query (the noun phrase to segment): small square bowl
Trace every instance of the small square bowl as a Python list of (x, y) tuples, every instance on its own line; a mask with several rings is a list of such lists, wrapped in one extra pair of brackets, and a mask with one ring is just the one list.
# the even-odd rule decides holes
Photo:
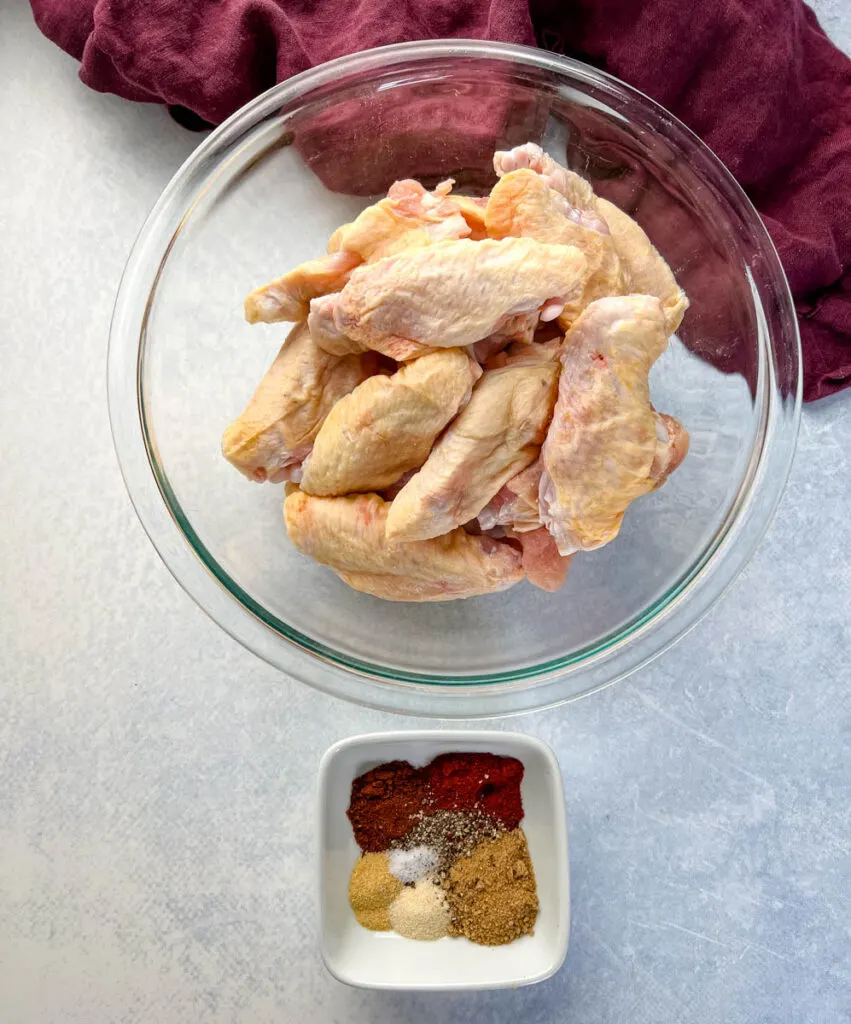
[[(540, 982), (555, 974), (565, 959), (569, 939), (570, 901), (568, 842), (561, 774), (553, 751), (542, 741), (522, 734), (493, 731), (401, 731), (351, 737), (332, 746), (323, 756), (319, 770), (319, 904), (321, 953), (328, 969), (338, 980), (352, 986), (376, 989), (444, 991), (516, 987)], [(348, 902), (350, 873), (360, 853), (346, 815), (352, 780), (371, 768), (393, 760), (406, 760), (419, 767), (440, 754), (454, 752), (486, 752), (518, 758), (525, 766), (521, 792), (525, 812), (521, 825), (526, 835), (537, 882), (540, 909), (534, 933), (504, 946), (484, 947), (462, 938), (445, 938), (432, 942), (411, 941), (393, 932), (371, 932), (358, 924)]]

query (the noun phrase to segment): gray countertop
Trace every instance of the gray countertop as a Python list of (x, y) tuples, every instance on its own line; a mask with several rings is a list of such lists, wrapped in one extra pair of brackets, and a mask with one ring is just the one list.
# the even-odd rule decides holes
[[(2, 487), (0, 697), (0, 1023), (5, 1024), (264, 1024), (274, 1022), (576, 1022), (582, 1024), (840, 1024), (851, 1019), (849, 820), (851, 649), (851, 394), (806, 408), (789, 487), (765, 541), (726, 599), (677, 647), (624, 683), (569, 707), (497, 724), (535, 734), (554, 746), (563, 770), (572, 843), (573, 923), (569, 960), (556, 978), (533, 988), (506, 993), (426, 997), (352, 991), (333, 981), (319, 961), (314, 910), (313, 802), (316, 764), (328, 744), (353, 732), (415, 726), (417, 722), (343, 705), (289, 681), (232, 642), (180, 591), (145, 538), (125, 494), (112, 450), (105, 400), (105, 350), (112, 301), (129, 245), (159, 192), (198, 140), (157, 109), (95, 94), (78, 83), (75, 64), (38, 35), (24, 4), (0, 10), (2, 162), (0, 288)], [(844, 0), (816, 4), (835, 40), (851, 49), (851, 12)]]

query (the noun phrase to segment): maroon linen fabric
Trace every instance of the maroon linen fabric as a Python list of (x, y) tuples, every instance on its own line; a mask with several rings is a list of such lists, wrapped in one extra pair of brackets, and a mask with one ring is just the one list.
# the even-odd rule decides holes
[[(810, 401), (851, 385), (851, 62), (828, 41), (811, 10), (798, 0), (706, 0), (701, 5), (672, 0), (371, 0), (150, 0), (31, 0), (38, 27), (82, 63), (81, 79), (92, 88), (131, 99), (184, 106), (212, 124), (220, 122), (254, 96), (287, 77), (342, 54), (403, 40), (449, 37), (494, 39), (542, 46), (596, 64), (656, 99), (698, 133), (728, 166), (758, 208), (777, 247), (795, 297), (804, 352), (804, 397)], [(411, 167), (425, 173), (425, 139), (445, 127), (457, 146), (458, 166), (476, 165), (494, 137), (515, 143), (533, 136), (539, 113), (494, 81), (458, 103), (448, 116), (424, 94), (417, 130), (404, 127), (390, 97), (378, 122), (402, 131)], [(306, 158), (329, 187), (366, 192), (381, 175), (380, 137), (330, 119), (313, 125), (300, 144)], [(751, 375), (736, 359), (735, 324), (725, 321), (721, 299), (703, 312), (727, 342), (711, 342), (705, 355), (717, 365)], [(336, 178), (321, 154), (341, 142), (362, 146), (363, 173), (357, 185)], [(632, 212), (647, 226), (662, 208), (651, 190)], [(707, 261), (700, 271), (725, 284), (721, 260)], [(683, 235), (671, 226), (671, 246), (660, 245), (673, 264)], [(389, 140), (399, 153), (399, 138)]]

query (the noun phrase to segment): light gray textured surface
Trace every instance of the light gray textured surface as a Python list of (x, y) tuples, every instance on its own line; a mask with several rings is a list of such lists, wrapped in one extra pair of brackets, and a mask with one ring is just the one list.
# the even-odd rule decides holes
[[(626, 683), (576, 705), (508, 723), (551, 742), (563, 766), (571, 831), (574, 922), (568, 963), (555, 979), (532, 989), (502, 994), (428, 998), (351, 992), (332, 980), (319, 963), (314, 922), (312, 844), (314, 768), (327, 744), (352, 732), (404, 726), (406, 721), (342, 705), (289, 682), (234, 644), (191, 603), (163, 568), (133, 515), (112, 452), (103, 386), (106, 337), (113, 296), (130, 243), (156, 195), (197, 141), (157, 110), (90, 93), (76, 79), (75, 64), (36, 34), (24, 4), (0, 9), (2, 240), (0, 299), (2, 481), (0, 699), (0, 1024), (265, 1024), (269, 1022), (573, 1022), (591, 1024), (834, 1024), (851, 1020), (849, 822), (849, 666), (851, 587), (851, 395), (805, 409), (798, 457), (778, 517), (748, 570), (714, 612), (674, 650)], [(818, 3), (836, 40), (851, 47), (851, 12), (844, 0)]]

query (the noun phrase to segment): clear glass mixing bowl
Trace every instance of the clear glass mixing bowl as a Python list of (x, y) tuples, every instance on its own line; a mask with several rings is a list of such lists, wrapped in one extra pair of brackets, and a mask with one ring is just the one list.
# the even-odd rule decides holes
[[(793, 307), (778, 257), (758, 216), (727, 170), (693, 134), (647, 98), (595, 69), (545, 52), (497, 43), (436, 41), (392, 46), (347, 57), (303, 73), (251, 102), (205, 140), (169, 184), (141, 231), (120, 285), (109, 344), (109, 405), (118, 457), (135, 507), (158, 552), (183, 587), (232, 636), (287, 674), (338, 696), (385, 709), (450, 717), (499, 715), (578, 698), (623, 676), (655, 656), (694, 625), (746, 563), (765, 529), (785, 484), (800, 415), (800, 350)], [(249, 484), (220, 454), (221, 433), (243, 406), (276, 353), (288, 325), (247, 326), (242, 317), (242, 299), (252, 287), (323, 251), (330, 233), (397, 178), (416, 175), (427, 183), (452, 175), (462, 191), (484, 193), (492, 183), (491, 152), (532, 139), (590, 178), (598, 191), (634, 214), (673, 267), (693, 302), (679, 334), (652, 372), (655, 407), (678, 417), (691, 433), (691, 454), (663, 489), (632, 504), (616, 542), (575, 558), (564, 589), (553, 596), (524, 583), (503, 594), (444, 604), (393, 604), (356, 593), (289, 546), (281, 518), (282, 487)]]

